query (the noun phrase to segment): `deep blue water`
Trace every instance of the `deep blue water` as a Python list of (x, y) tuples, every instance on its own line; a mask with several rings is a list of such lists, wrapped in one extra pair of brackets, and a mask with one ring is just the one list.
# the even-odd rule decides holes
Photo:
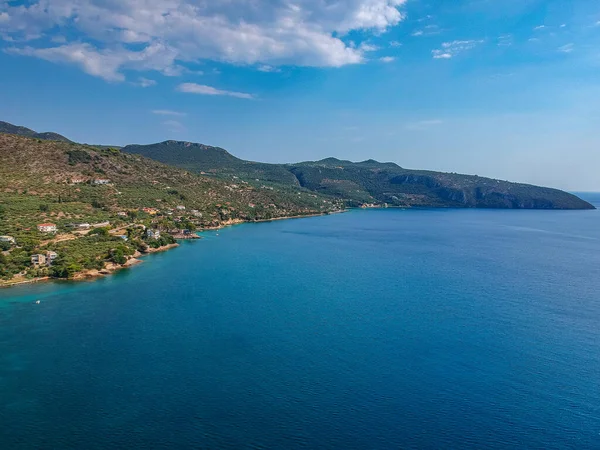
[(0, 448), (232, 448), (303, 448), (384, 449), (407, 448), (600, 448), (600, 211), (376, 210), (236, 227), (206, 234), (204, 240), (186, 244), (170, 252), (150, 256), (143, 265), (99, 281), (87, 283), (55, 283), (0, 290)]

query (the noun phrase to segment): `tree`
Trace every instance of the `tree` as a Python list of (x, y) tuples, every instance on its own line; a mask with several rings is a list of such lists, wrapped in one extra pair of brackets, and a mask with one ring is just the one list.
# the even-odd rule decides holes
[(111, 251), (111, 260), (117, 264), (123, 264), (128, 260), (125, 256), (122, 248), (117, 248)]
[(40, 204), (39, 206), (39, 210), (42, 212), (48, 212), (49, 210), (49, 205), (47, 204)]
[(91, 230), (91, 231), (87, 234), (91, 236), (93, 235), (97, 235), (105, 237), (109, 235), (109, 231), (107, 227), (98, 227), (100, 228), (95, 228)]
[(63, 263), (59, 265), (54, 265), (52, 268), (52, 276), (59, 278), (71, 278), (78, 272), (82, 270), (82, 266), (76, 263)]

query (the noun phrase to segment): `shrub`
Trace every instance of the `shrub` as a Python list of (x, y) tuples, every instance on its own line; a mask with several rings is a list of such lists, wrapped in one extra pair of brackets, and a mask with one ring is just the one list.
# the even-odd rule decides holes
[(69, 159), (69, 164), (74, 165), (80, 163), (86, 164), (92, 161), (91, 155), (87, 152), (83, 150), (79, 149), (74, 149), (67, 152)]
[(91, 230), (88, 234), (88, 236), (98, 235), (99, 236), (105, 236), (103, 237), (109, 236), (109, 229), (106, 227), (99, 227)]

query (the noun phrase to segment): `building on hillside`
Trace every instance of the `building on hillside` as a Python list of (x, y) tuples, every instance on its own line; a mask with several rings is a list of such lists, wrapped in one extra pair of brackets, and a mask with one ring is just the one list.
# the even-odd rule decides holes
[(76, 177), (72, 177), (70, 181), (71, 184), (80, 184), (86, 182), (86, 179), (84, 178)]
[(156, 215), (159, 211), (155, 208), (144, 207), (143, 209), (142, 207), (142, 211), (150, 215)]
[(92, 184), (97, 185), (107, 185), (111, 183), (111, 180), (107, 179), (94, 179), (92, 182)]
[(58, 255), (56, 252), (52, 251), (47, 251), (46, 254), (46, 261), (48, 265), (52, 265), (56, 259), (57, 259)]
[(68, 225), (70, 226), (68, 227), (80, 230), (86, 230), (90, 228), (92, 226), (88, 223), (72, 223)]
[(46, 256), (42, 254), (35, 254), (31, 256), (31, 261), (32, 265), (37, 266), (46, 264)]
[(200, 211), (193, 209), (195, 210), (191, 210), (191, 213), (196, 217), (202, 217), (202, 213)]
[(175, 209), (180, 210), (185, 210), (186, 208), (186, 207), (182, 205), (179, 205), (175, 207), (177, 208)]
[(155, 230), (147, 229), (146, 232), (146, 237), (149, 239), (157, 239), (161, 237), (160, 232), (159, 230)]
[(121, 211), (119, 212), (117, 212), (117, 216), (122, 217), (126, 217), (128, 216), (127, 212)]
[(38, 231), (45, 233), (53, 233), (57, 231), (57, 227), (56, 224), (50, 223), (42, 223), (44, 224), (39, 224), (37, 225)]
[(6, 236), (0, 236), (0, 242), (8, 243), (12, 245), (15, 245), (16, 243), (15, 238), (11, 236)]

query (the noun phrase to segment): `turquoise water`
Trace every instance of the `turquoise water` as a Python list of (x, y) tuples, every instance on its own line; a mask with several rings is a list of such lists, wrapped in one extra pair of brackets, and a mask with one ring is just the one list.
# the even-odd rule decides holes
[(149, 258), (140, 266), (92, 283), (51, 283), (0, 290), (0, 448), (343, 448), (347, 449), (436, 448), (600, 448), (600, 212), (431, 210), (355, 211), (332, 216), (240, 226), (206, 234), (204, 239)]

